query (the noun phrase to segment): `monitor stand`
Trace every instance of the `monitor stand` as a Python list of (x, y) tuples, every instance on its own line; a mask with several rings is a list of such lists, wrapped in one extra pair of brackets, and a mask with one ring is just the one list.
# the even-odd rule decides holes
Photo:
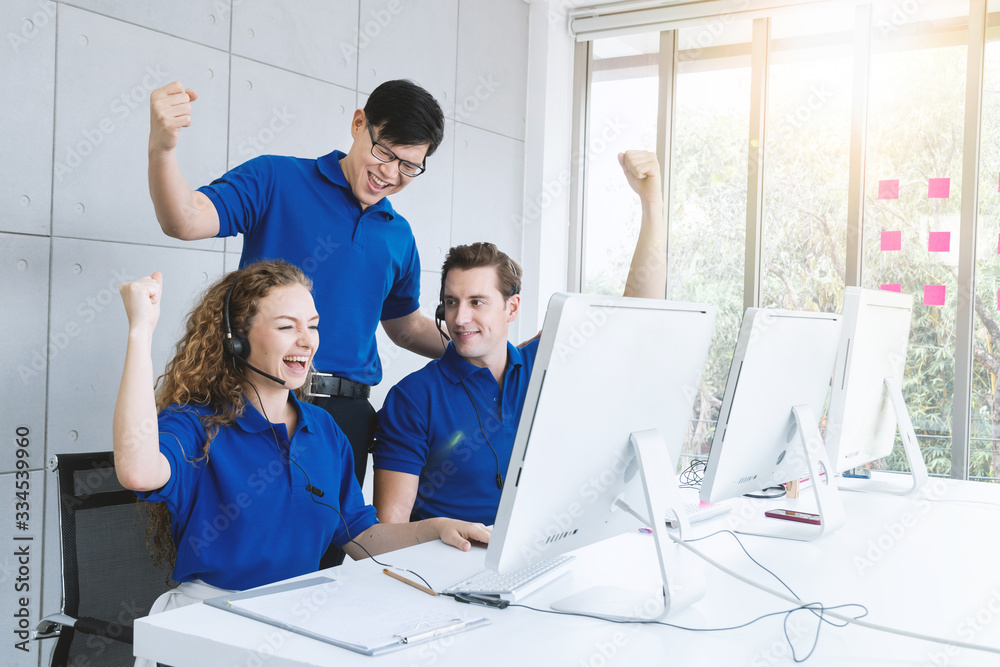
[[(814, 540), (839, 528), (844, 522), (844, 510), (837, 488), (832, 479), (834, 470), (819, 432), (818, 423), (812, 410), (807, 404), (791, 407), (796, 424), (797, 443), (806, 462), (816, 508), (815, 513), (819, 515), (820, 525), (765, 517), (751, 520), (734, 531), (740, 533), (805, 541)], [(820, 472), (826, 473), (821, 477)]]
[(841, 477), (838, 484), (839, 488), (846, 491), (876, 492), (900, 495), (907, 495), (922, 487), (928, 481), (928, 472), (920, 450), (899, 382), (896, 377), (885, 377), (884, 383), (893, 408), (911, 474), (908, 484), (899, 484), (885, 480), (858, 479)]
[[(630, 434), (630, 446), (635, 457), (645, 502), (645, 511), (631, 507), (621, 495), (615, 499), (610, 511), (623, 510), (634, 516), (651, 529), (656, 550), (662, 586), (660, 594), (609, 586), (595, 587), (555, 602), (550, 606), (555, 610), (586, 614), (626, 621), (646, 621), (663, 619), (669, 614), (697, 602), (705, 593), (705, 579), (701, 563), (668, 536), (665, 521), (668, 510), (673, 510), (677, 517), (681, 540), (690, 526), (678, 486), (674, 463), (671, 459), (666, 442), (658, 430), (650, 429)], [(650, 522), (649, 517), (659, 518)], [(664, 483), (665, 471), (668, 482)]]

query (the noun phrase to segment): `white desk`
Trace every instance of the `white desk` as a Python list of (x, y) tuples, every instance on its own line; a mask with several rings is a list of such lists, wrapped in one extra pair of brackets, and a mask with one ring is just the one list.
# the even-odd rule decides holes
[[(803, 599), (833, 605), (854, 602), (867, 605), (869, 622), (1000, 647), (1000, 486), (932, 479), (928, 486), (910, 498), (842, 492), (848, 522), (838, 531), (809, 544), (741, 535), (749, 552), (783, 578)], [(620, 625), (590, 619), (556, 616), (514, 607), (502, 610), (474, 607), (493, 621), (490, 625), (373, 658), (357, 654), (201, 604), (138, 620), (135, 624), (135, 653), (177, 667), (201, 665), (298, 667), (304, 665), (563, 665), (601, 667), (612, 665), (793, 665), (782, 629), (783, 617), (773, 617), (734, 631), (697, 633), (656, 626)], [(999, 655), (944, 646), (855, 627), (839, 628), (824, 625), (809, 665), (1000, 665)], [(652, 537), (632, 533), (578, 552), (577, 570), (528, 598), (526, 603), (540, 608), (589, 584), (625, 581), (655, 582)], [(699, 603), (668, 618), (669, 622), (697, 628), (737, 625), (789, 605), (706, 565), (707, 593)], [(482, 568), (484, 549), (464, 553), (437, 542), (383, 555), (381, 561), (417, 571), (438, 589)], [(755, 581), (777, 588), (778, 583), (748, 560), (731, 537), (720, 535), (694, 545)], [(365, 560), (332, 570), (369, 580), (373, 596), (427, 596), (382, 574), (380, 566)], [(804, 653), (812, 643), (814, 619), (801, 610), (789, 620), (789, 633)], [(735, 526), (740, 520), (740, 509), (695, 527), (697, 535)], [(767, 507), (795, 507), (793, 500), (767, 501)], [(469, 609), (446, 597), (439, 603)]]

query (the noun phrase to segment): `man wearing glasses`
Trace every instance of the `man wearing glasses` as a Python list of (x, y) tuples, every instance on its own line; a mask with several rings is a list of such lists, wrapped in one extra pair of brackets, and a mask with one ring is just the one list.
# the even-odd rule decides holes
[(167, 236), (187, 240), (244, 235), (240, 268), (261, 259), (283, 259), (300, 267), (313, 279), (315, 300), (327, 340), (312, 361), (319, 374), (310, 389), (318, 405), (330, 413), (353, 445), (356, 477), (362, 484), (375, 428), (375, 413), (368, 400), (370, 386), (381, 380), (382, 371), (374, 337), (380, 321), (393, 343), (424, 356), (438, 358), (442, 350), (435, 322), (418, 312), (420, 265), (415, 241), (409, 223), (395, 212), (385, 196), (400, 191), (425, 170), (425, 162), (443, 139), (444, 117), (438, 104), (427, 91), (410, 81), (386, 81), (372, 92), (364, 109), (356, 109), (351, 122), (352, 145), (346, 154), (339, 151), (314, 159), (267, 155), (249, 160), (207, 186), (192, 191), (180, 171), (175, 153), (181, 128), (191, 125), (191, 104), (198, 96), (176, 81), (153, 92), (150, 99), (149, 188), (158, 221)]

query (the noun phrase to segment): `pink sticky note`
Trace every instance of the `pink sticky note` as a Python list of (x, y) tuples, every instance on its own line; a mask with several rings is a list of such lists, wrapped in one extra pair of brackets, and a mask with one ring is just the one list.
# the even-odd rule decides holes
[(929, 232), (928, 250), (931, 252), (948, 252), (950, 249), (950, 232)]
[(942, 285), (925, 285), (924, 292), (923, 305), (936, 305), (940, 306), (945, 304), (946, 286)]
[(901, 249), (901, 231), (882, 231), (880, 234), (880, 247), (882, 251), (897, 251)]
[(950, 178), (930, 178), (928, 184), (928, 198), (949, 198), (950, 190)]
[(901, 283), (893, 283), (891, 284), (883, 284), (880, 286), (881, 290), (886, 291), (901, 292)]
[(896, 180), (879, 180), (878, 199), (899, 199), (899, 182), (897, 178)]
[(998, 179), (998, 192), (1000, 192), (1000, 179)]

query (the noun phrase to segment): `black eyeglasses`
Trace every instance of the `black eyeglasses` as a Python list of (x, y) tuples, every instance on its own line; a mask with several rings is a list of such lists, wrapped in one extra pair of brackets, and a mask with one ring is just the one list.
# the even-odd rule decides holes
[(366, 121), (367, 129), (371, 139), (372, 145), (371, 152), (373, 156), (381, 162), (388, 163), (399, 160), (398, 170), (401, 174), (411, 177), (416, 177), (425, 171), (425, 166), (422, 164), (418, 165), (409, 161), (403, 160), (396, 155), (384, 145), (375, 140), (372, 125), (370, 121)]

